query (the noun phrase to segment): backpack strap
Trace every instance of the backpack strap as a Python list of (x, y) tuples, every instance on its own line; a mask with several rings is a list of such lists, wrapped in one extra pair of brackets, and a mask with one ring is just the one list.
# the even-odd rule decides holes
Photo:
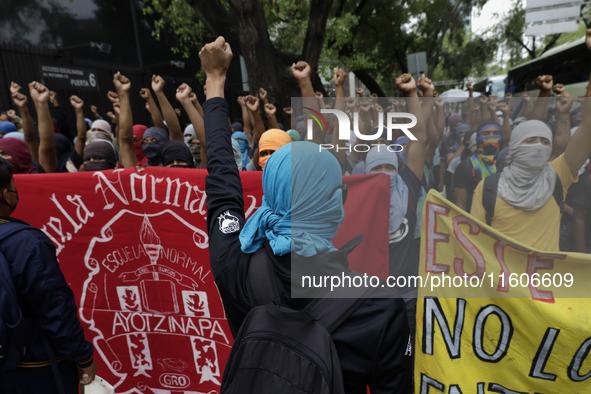
[(565, 205), (564, 198), (563, 185), (558, 175), (556, 175), (556, 179), (555, 186), (553, 194), (553, 196), (560, 209), (561, 214), (564, 210), (564, 203)]
[(494, 215), (497, 193), (498, 184), (500, 179), (500, 173), (496, 173), (487, 177), (484, 179), (482, 199), (482, 204), (486, 212), (485, 216), (487, 225), (491, 225)]
[[(309, 314), (330, 333), (331, 333), (351, 315), (377, 288), (371, 287), (366, 288), (362, 286), (358, 287), (339, 287), (329, 293), (331, 297), (325, 297), (316, 301), (312, 301), (306, 308)], [(360, 273), (350, 271), (347, 275), (351, 278), (351, 282), (356, 277), (364, 278)]]
[(252, 256), (249, 263), (247, 277), (247, 282), (250, 288), (248, 291), (252, 307), (263, 305), (273, 302), (280, 306), (280, 299), (278, 290), (276, 285), (274, 269), (271, 262), (268, 258), (265, 246), (255, 252)]

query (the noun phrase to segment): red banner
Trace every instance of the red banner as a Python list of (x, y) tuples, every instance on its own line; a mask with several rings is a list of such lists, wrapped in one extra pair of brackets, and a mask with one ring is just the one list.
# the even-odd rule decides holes
[[(206, 218), (205, 170), (150, 168), (140, 174), (133, 169), (87, 173), (14, 176), (21, 200), (13, 216), (43, 230), (55, 245), (62, 270), (75, 295), (86, 337), (95, 347), (95, 359), (99, 367), (98, 374), (113, 385), (118, 393), (218, 393), (225, 364), (232, 345), (232, 338), (209, 264)], [(389, 208), (389, 181), (385, 175), (345, 177), (345, 182), (350, 183), (345, 220), (333, 244), (338, 247), (358, 234), (364, 234), (364, 242), (352, 253), (350, 267), (356, 270), (382, 276), (387, 275), (388, 261), (387, 213)], [(260, 206), (262, 198), (261, 172), (241, 172), (247, 218)]]

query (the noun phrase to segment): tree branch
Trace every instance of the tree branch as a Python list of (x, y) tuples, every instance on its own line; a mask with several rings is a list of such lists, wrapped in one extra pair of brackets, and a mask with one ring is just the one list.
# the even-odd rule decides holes
[(317, 70), (318, 66), (318, 60), (323, 47), (328, 15), (333, 2), (333, 0), (312, 0), (307, 30), (302, 53), (304, 59), (310, 66), (314, 74)]

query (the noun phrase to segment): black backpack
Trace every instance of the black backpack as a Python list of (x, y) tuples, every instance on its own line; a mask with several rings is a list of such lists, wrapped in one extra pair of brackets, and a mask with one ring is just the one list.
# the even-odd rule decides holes
[[(332, 292), (332, 296), (336, 297), (347, 292), (347, 297), (356, 296), (352, 298), (326, 298), (314, 299), (302, 312), (280, 306), (279, 295), (276, 285), (273, 267), (266, 254), (265, 248), (261, 248), (251, 257), (248, 274), (249, 293), (253, 307), (248, 314), (237, 335), (224, 371), (220, 394), (247, 393), (263, 394), (267, 393), (296, 394), (306, 393), (321, 394), (343, 394), (344, 388), (341, 367), (331, 334), (338, 326), (346, 320), (375, 289), (371, 288), (339, 288)], [(362, 275), (350, 271), (351, 278)]]
[[(24, 317), (17, 302), (17, 296), (13, 281), (10, 267), (4, 255), (0, 252), (0, 371), (6, 371), (15, 368), (27, 351), (28, 339), (33, 322)], [(7, 237), (29, 226), (14, 222), (0, 223), (0, 242)]]
[[(487, 225), (491, 225), (494, 215), (497, 193), (501, 172), (496, 172), (498, 173), (489, 176), (484, 179), (482, 203), (486, 213), (485, 216)], [(563, 187), (560, 178), (556, 175), (555, 187), (553, 192), (553, 196), (562, 213), (564, 206), (564, 200)]]

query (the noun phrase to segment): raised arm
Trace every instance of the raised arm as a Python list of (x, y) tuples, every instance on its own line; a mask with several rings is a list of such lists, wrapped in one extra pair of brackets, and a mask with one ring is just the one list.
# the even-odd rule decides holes
[[(304, 61), (300, 61), (297, 63), (292, 64), (291, 68), (292, 74), (299, 84), (303, 103), (303, 107), (306, 107), (318, 112), (320, 108), (319, 109), (318, 101), (315, 95), (310, 77), (311, 73), (311, 67)], [(311, 141), (319, 144), (323, 144), (321, 129), (314, 122), (313, 129), (313, 137)], [(307, 119), (311, 118), (305, 114), (304, 119), (307, 125)], [(306, 132), (305, 140), (308, 140), (308, 136)]]
[(551, 160), (558, 157), (564, 152), (570, 140), (571, 136), (570, 131), (571, 127), (570, 118), (570, 110), (574, 101), (574, 96), (573, 96), (567, 92), (563, 92), (561, 96), (556, 98), (556, 110), (557, 126), (556, 133), (553, 140), (552, 148), (553, 148)]
[(253, 139), (249, 145), (254, 149), (254, 145), (258, 142), (261, 136), (265, 131), (264, 123), (263, 122), (259, 111), (260, 101), (259, 99), (250, 95), (245, 98), (245, 104), (254, 120), (254, 128)]
[(542, 75), (537, 77), (536, 82), (538, 86), (539, 90), (538, 98), (535, 102), (534, 107), (528, 117), (529, 120), (535, 119), (545, 121), (550, 93), (552, 89), (553, 83), (553, 79), (551, 75)]
[(205, 134), (204, 121), (200, 114), (192, 102), (191, 97), (193, 93), (191, 88), (185, 83), (184, 83), (177, 88), (176, 98), (181, 104), (187, 113), (200, 143), (201, 157), (203, 168), (207, 168), (207, 162), (206, 147)]
[(279, 128), (278, 121), (277, 123), (276, 116), (276, 108), (273, 104), (267, 103), (269, 104), (265, 104), (264, 108), (265, 112), (266, 113), (270, 128)]
[[(232, 52), (229, 44), (225, 42), (224, 37), (219, 37), (215, 42), (205, 45), (199, 54), (203, 69), (206, 73), (207, 99), (203, 106), (205, 117), (204, 121), (207, 146), (208, 167), (209, 174), (206, 179), (208, 233), (212, 234), (216, 218), (226, 210), (234, 210), (233, 214), (239, 214), (244, 221), (244, 211), (243, 192), (238, 169), (235, 163), (231, 143), (231, 131), (227, 121), (228, 115), (227, 103), (224, 97), (224, 88), (226, 77), (226, 72), (232, 58)], [(210, 244), (214, 240), (210, 238)]]
[[(416, 175), (419, 180), (423, 180), (423, 176), (425, 157), (425, 152), (427, 139), (426, 136), (426, 125), (424, 119), (423, 113), (416, 89), (416, 83), (411, 74), (407, 73), (395, 79), (396, 87), (405, 94), (407, 103), (408, 110), (411, 114), (415, 115), (417, 119), (417, 123), (410, 131), (418, 140), (409, 140), (406, 147), (408, 151), (406, 166)], [(432, 111), (429, 107), (426, 111)]]
[(29, 86), (31, 96), (35, 105), (38, 117), (38, 121), (39, 137), (40, 141), (39, 146), (39, 163), (43, 168), (46, 173), (54, 173), (57, 169), (58, 163), (55, 142), (55, 132), (48, 105), (49, 97), (49, 91), (45, 86), (38, 82), (32, 82)]
[(523, 94), (521, 97), (523, 104), (521, 111), (520, 116), (524, 117), (528, 117), (531, 111), (530, 102), (531, 102), (531, 98), (528, 94)]
[(91, 105), (90, 108), (95, 117), (95, 119), (103, 119), (99, 113), (98, 110), (97, 106), (93, 105)]
[(83, 159), (84, 153), (84, 149), (86, 141), (87, 127), (86, 123), (84, 119), (83, 109), (84, 103), (78, 96), (74, 95), (70, 97), (70, 102), (75, 111), (76, 116), (76, 120), (77, 138), (75, 145), (75, 149), (79, 157)]
[(162, 115), (151, 94), (149, 88), (142, 88), (140, 91), (140, 95), (145, 101), (146, 99), (147, 108), (150, 113), (154, 126), (163, 129), (165, 128), (164, 121)]
[(191, 92), (190, 97), (191, 102), (195, 108), (199, 113), (202, 119), (203, 119), (204, 115), (203, 110), (201, 104), (200, 104), (196, 94), (193, 92)]
[(503, 141), (503, 145), (501, 149), (506, 146), (508, 146), (511, 134), (511, 123), (510, 119), (511, 115), (511, 111), (510, 107), (507, 103), (504, 102), (497, 104), (496, 109), (501, 111), (503, 115), (502, 135)]
[(268, 97), (268, 93), (263, 87), (259, 88), (259, 98), (263, 101), (264, 105), (270, 104), (269, 103)]
[(133, 121), (129, 94), (131, 86), (130, 80), (118, 72), (114, 76), (113, 82), (119, 96), (119, 107), (120, 105), (118, 140), (120, 148), (120, 161), (123, 167), (135, 167), (137, 164), (137, 158), (134, 147), (133, 134)]
[(468, 102), (467, 115), (466, 120), (466, 124), (471, 125), (473, 122), (473, 113), (474, 105), (473, 90), (473, 86), (471, 82), (466, 83), (466, 89), (467, 87), (469, 93)]
[(27, 106), (27, 97), (20, 92), (21, 87), (14, 82), (11, 82), (11, 92), (13, 101), (19, 110), (21, 116), (23, 132), (25, 139), (25, 141), (31, 153), (32, 161), (39, 166), (39, 145), (36, 138), (32, 119)]
[(163, 91), (166, 82), (159, 76), (153, 75), (152, 80), (152, 88), (158, 100), (164, 119), (167, 123), (170, 137), (170, 140), (175, 140), (184, 141), (178, 118), (172, 106), (166, 97)]
[[(565, 150), (565, 159), (573, 175), (576, 176), (580, 168), (588, 157), (591, 155), (591, 79), (590, 82), (587, 86), (585, 96), (581, 103), (582, 107), (582, 120), (577, 130), (571, 138)], [(591, 29), (587, 29), (586, 34), (586, 43), (589, 50), (591, 50)]]
[[(335, 67), (333, 80), (335, 84), (336, 88), (336, 97), (334, 109), (340, 111), (345, 112), (346, 107), (344, 89), (344, 84), (347, 77), (347, 74), (342, 68), (336, 69)], [(335, 149), (333, 152), (340, 163), (344, 163), (346, 156), (346, 149)], [(333, 132), (331, 142), (333, 146), (337, 147), (340, 141), (338, 132)]]

